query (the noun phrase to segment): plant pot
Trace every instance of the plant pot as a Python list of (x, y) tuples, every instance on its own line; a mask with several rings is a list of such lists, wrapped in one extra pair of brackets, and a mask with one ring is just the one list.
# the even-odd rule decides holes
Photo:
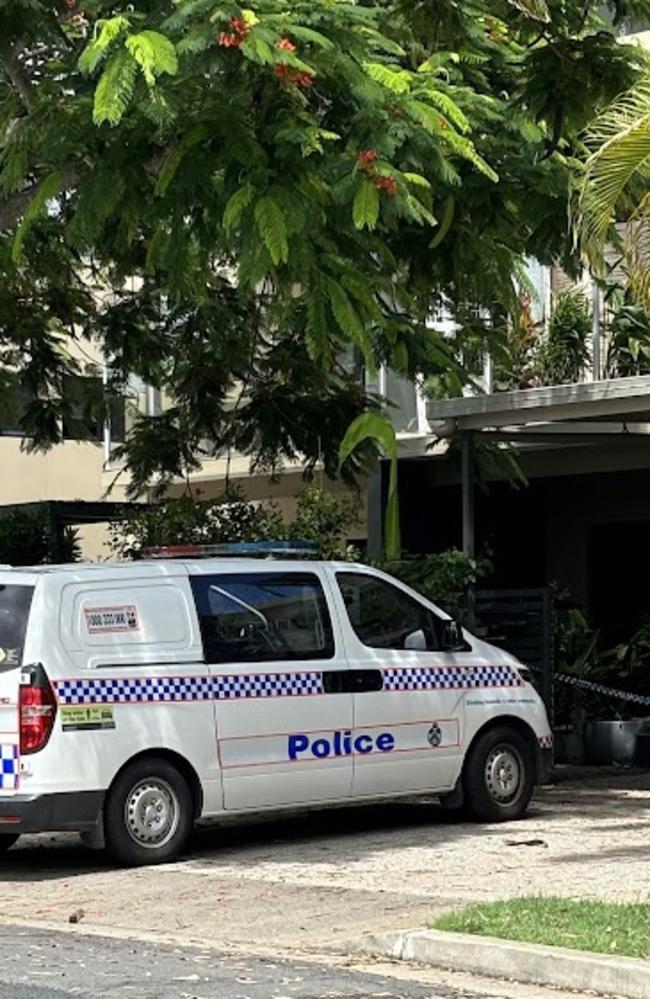
[(603, 720), (589, 722), (585, 728), (585, 747), (588, 761), (597, 765), (626, 764), (634, 764), (636, 757), (636, 749), (637, 737), (644, 724), (644, 719), (634, 719), (625, 721)]

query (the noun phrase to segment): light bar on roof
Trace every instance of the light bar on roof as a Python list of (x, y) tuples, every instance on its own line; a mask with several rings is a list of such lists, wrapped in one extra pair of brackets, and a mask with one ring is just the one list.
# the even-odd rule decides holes
[(213, 544), (179, 545), (151, 547), (144, 550), (144, 557), (154, 559), (227, 557), (270, 558), (307, 558), (315, 556), (318, 552), (318, 546), (315, 542), (299, 541), (263, 541), (259, 542), (240, 542)]

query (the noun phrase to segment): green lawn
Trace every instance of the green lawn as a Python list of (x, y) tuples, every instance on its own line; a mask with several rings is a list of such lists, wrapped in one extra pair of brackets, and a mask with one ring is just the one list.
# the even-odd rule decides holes
[(441, 916), (430, 925), (435, 929), (497, 937), (511, 940), (572, 948), (612, 955), (616, 954), (645, 958), (650, 957), (650, 904), (620, 904), (553, 898), (523, 898), (509, 901), (477, 905)]

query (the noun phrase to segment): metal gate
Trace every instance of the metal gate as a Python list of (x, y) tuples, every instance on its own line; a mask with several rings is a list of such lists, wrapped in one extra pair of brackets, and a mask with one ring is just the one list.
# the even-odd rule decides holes
[(536, 686), (545, 703), (551, 722), (553, 718), (554, 621), (554, 609), (552, 596), (548, 589), (531, 589), (527, 590), (479, 590), (474, 593), (473, 610), (477, 625), (476, 632), (487, 641), (510, 652), (531, 669)]

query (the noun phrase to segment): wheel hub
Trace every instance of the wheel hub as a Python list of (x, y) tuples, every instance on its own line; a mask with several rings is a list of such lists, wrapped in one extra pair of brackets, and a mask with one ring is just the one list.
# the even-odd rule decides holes
[(485, 770), (485, 780), (487, 788), (492, 798), (499, 803), (512, 803), (518, 796), (521, 790), (522, 763), (518, 753), (513, 746), (499, 746), (494, 748), (488, 758)]
[(164, 845), (174, 836), (179, 824), (179, 803), (174, 789), (165, 781), (160, 778), (148, 778), (137, 783), (128, 794), (125, 805), (125, 825), (132, 839), (140, 845), (149, 848), (159, 848)]

